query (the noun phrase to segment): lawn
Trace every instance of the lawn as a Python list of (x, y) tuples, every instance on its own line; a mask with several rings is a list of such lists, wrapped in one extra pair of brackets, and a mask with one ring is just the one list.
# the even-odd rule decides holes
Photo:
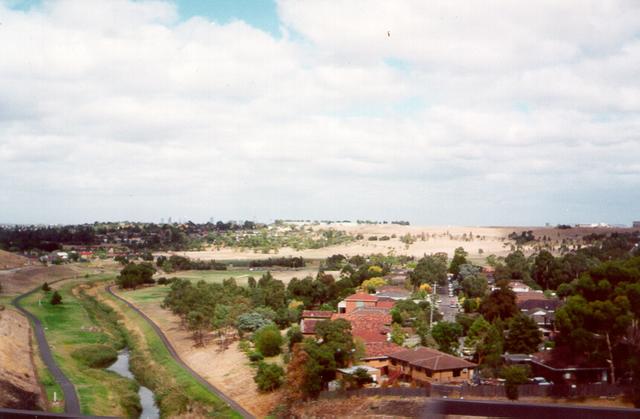
[[(65, 281), (63, 285), (52, 287), (62, 294), (63, 304), (55, 306), (50, 304), (51, 292), (37, 292), (22, 300), (21, 305), (40, 319), (46, 332), (48, 342), (53, 350), (56, 361), (65, 374), (75, 384), (80, 401), (82, 413), (89, 415), (112, 415), (128, 416), (131, 412), (126, 400), (138, 391), (132, 382), (116, 374), (102, 369), (89, 368), (71, 356), (73, 352), (91, 344), (106, 344), (118, 349), (125, 345), (124, 337), (115, 324), (104, 317), (90, 300), (86, 300), (73, 294), (72, 289), (84, 280)], [(44, 385), (50, 401), (52, 398), (52, 392), (57, 391), (59, 396), (63, 395), (42, 367), (40, 379)], [(84, 281), (103, 279), (99, 276)]]

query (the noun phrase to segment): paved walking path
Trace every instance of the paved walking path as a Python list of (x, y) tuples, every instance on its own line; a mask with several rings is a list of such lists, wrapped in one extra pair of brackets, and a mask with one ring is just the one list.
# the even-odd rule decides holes
[[(40, 290), (40, 286), (26, 293), (18, 296), (12, 300), (12, 304), (22, 313), (30, 319), (34, 327), (35, 334), (39, 349), (41, 358), (49, 370), (56, 381), (60, 386), (63, 392), (65, 405), (65, 413), (72, 415), (80, 415), (81, 412), (79, 400), (74, 386), (61, 370), (55, 361), (44, 332), (41, 321), (35, 316), (25, 309), (20, 306), (20, 301), (24, 298)], [(59, 281), (55, 281), (50, 284), (52, 284)]]

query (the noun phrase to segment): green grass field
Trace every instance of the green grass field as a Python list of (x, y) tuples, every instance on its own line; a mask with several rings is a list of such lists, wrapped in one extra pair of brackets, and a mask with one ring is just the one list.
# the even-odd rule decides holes
[(206, 270), (196, 270), (176, 272), (175, 274), (167, 274), (166, 277), (177, 277), (194, 281), (202, 280), (206, 282), (213, 282), (217, 283), (222, 281), (231, 277), (235, 278), (238, 285), (246, 285), (249, 276), (253, 276), (257, 280), (268, 271), (266, 270), (255, 270), (251, 271), (247, 269), (236, 269), (224, 271)]
[[(208, 283), (222, 283), (223, 280), (233, 277), (236, 281), (238, 285), (243, 286), (247, 285), (248, 276), (252, 276), (257, 280), (268, 271), (231, 270), (227, 271), (212, 271), (183, 271), (165, 275), (169, 278), (175, 277), (189, 280), (196, 282), (202, 280)], [(153, 303), (162, 302), (170, 290), (170, 286), (156, 286), (141, 288), (131, 291), (123, 291), (122, 294), (128, 299), (143, 307), (148, 303)]]
[[(179, 412), (188, 405), (200, 404), (201, 415), (220, 417), (240, 418), (242, 416), (230, 408), (195, 379), (189, 372), (184, 369), (173, 359), (160, 338), (146, 320), (129, 308), (126, 304), (109, 294), (104, 293), (105, 298), (111, 299), (119, 308), (125, 319), (125, 324), (133, 325), (143, 333), (145, 342), (137, 342), (135, 338), (129, 339), (135, 355), (131, 357), (132, 369), (142, 384), (152, 389), (158, 398), (160, 407), (165, 417)], [(158, 289), (169, 289), (165, 287), (153, 287), (128, 293), (127, 297), (137, 292), (142, 299), (152, 294), (156, 298)], [(139, 350), (143, 346), (147, 346), (149, 350), (144, 352)]]
[[(100, 275), (90, 279), (80, 279), (66, 282), (62, 285), (52, 287), (62, 294), (63, 304), (55, 306), (50, 304), (51, 292), (46, 293), (39, 291), (22, 300), (22, 305), (41, 320), (45, 329), (48, 341), (53, 350), (56, 361), (65, 374), (76, 386), (81, 405), (82, 413), (90, 415), (129, 415), (133, 412), (127, 401), (136, 394), (137, 388), (133, 382), (113, 373), (101, 369), (89, 368), (71, 356), (72, 352), (91, 344), (106, 344), (118, 349), (125, 345), (124, 337), (114, 323), (105, 318), (93, 304), (75, 296), (71, 290), (82, 281), (101, 280)], [(46, 373), (41, 378), (49, 396), (56, 386)]]

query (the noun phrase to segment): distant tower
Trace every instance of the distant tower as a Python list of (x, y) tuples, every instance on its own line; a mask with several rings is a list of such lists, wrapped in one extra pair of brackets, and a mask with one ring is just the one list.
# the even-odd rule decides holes
[(168, 217), (168, 224), (172, 224), (172, 217)]

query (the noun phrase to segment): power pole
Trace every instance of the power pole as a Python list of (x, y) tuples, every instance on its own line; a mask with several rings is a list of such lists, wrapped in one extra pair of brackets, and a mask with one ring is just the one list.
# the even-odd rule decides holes
[(429, 326), (431, 330), (431, 327), (432, 329), (434, 304), (436, 300), (435, 297), (436, 295), (437, 283), (434, 282), (433, 291), (432, 295), (431, 295), (430, 314), (430, 324)]

